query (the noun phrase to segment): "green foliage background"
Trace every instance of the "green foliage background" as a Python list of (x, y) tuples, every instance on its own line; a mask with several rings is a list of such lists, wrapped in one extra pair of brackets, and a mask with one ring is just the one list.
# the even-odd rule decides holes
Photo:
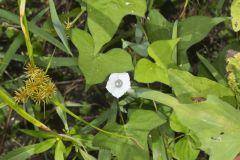
[[(234, 0), (204, 1), (192, 0), (179, 1), (175, 0), (71, 0), (25, 1), (0, 0), (0, 160), (49, 159), (62, 160), (66, 159), (81, 160), (109, 160), (113, 159), (122, 160), (214, 160), (230, 160), (237, 159), (240, 152), (240, 128), (239, 123), (240, 87), (240, 47), (238, 33), (240, 29), (240, 0)], [(27, 77), (24, 71), (24, 66), (29, 63), (41, 68), (52, 80), (56, 86), (56, 93), (50, 98), (49, 103), (36, 103), (30, 100), (23, 104), (18, 104), (14, 98), (16, 90), (25, 84)], [(131, 89), (125, 95), (118, 99), (109, 94), (105, 87), (111, 73), (121, 73), (128, 72), (131, 78)]]

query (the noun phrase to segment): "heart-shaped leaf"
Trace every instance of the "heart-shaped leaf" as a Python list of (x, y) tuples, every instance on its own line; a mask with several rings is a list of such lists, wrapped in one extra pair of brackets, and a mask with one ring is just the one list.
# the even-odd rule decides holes
[(221, 22), (225, 21), (228, 18), (222, 17), (218, 17), (214, 18), (203, 16), (194, 16), (187, 18), (187, 19), (180, 22), (179, 21), (178, 30), (178, 35), (181, 39), (181, 40), (178, 45), (178, 63), (183, 69), (188, 70), (190, 67), (190, 65), (188, 61), (187, 50), (190, 47), (194, 44), (197, 43), (203, 39), (209, 32), (213, 27)]
[(190, 138), (192, 137), (186, 136), (185, 137), (180, 139), (175, 145), (175, 156), (177, 160), (196, 160), (197, 157), (200, 151), (196, 149), (192, 139)]
[(161, 125), (165, 122), (164, 118), (159, 116), (159, 115), (152, 111), (144, 110), (132, 110), (131, 109), (128, 123), (124, 125), (120, 125), (115, 123), (108, 124), (104, 129), (114, 133), (116, 132), (119, 134), (128, 136), (132, 138), (133, 139), (125, 139), (117, 137), (107, 135), (103, 133), (99, 133), (95, 136), (93, 144), (102, 148), (112, 149), (110, 150), (117, 156), (118, 160), (148, 160), (149, 158), (148, 145), (147, 141), (149, 132), (156, 127)]
[(92, 35), (95, 44), (94, 53), (97, 53), (105, 43), (107, 43), (113, 36), (117, 30), (118, 27), (123, 17), (130, 14), (133, 15), (141, 16), (143, 17), (146, 11), (146, 0), (84, 0), (87, 4), (88, 18), (88, 26)]
[(240, 118), (240, 112), (234, 108), (234, 107), (223, 101), (214, 96), (210, 96), (207, 101), (197, 104), (184, 104), (173, 107), (180, 122), (185, 125), (196, 134), (202, 144), (200, 148), (210, 154), (210, 160), (216, 160), (220, 159), (229, 160), (233, 160), (240, 151), (240, 140), (239, 142), (240, 136), (239, 134), (240, 130), (239, 124)]
[(114, 72), (123, 72), (132, 70), (133, 68), (131, 56), (125, 51), (121, 49), (113, 49), (104, 54), (102, 53), (95, 53), (94, 55), (94, 42), (92, 38), (87, 32), (77, 29), (73, 29), (71, 35), (71, 37), (72, 41), (77, 48), (79, 52), (79, 59), (78, 64), (86, 79), (86, 83), (89, 85), (100, 83), (105, 80), (106, 77), (110, 74)]
[(209, 95), (215, 95), (219, 97), (234, 103), (235, 98), (233, 92), (227, 87), (214, 81), (208, 79), (203, 77), (197, 77), (192, 75), (188, 72), (174, 69), (170, 69), (169, 72), (169, 78), (170, 82), (175, 94), (182, 102), (187, 103), (192, 103), (194, 100), (194, 98), (201, 97), (206, 98), (208, 94)]
[[(206, 37), (210, 30), (215, 26), (221, 22), (222, 22), (228, 19), (229, 18), (223, 17), (217, 17), (213, 18), (204, 16), (193, 16), (179, 22), (177, 28), (178, 32), (177, 36), (181, 39), (178, 45), (177, 51), (178, 59), (177, 58), (178, 63), (183, 69), (187, 70), (191, 67), (188, 61), (187, 50), (193, 45), (199, 42), (205, 37)], [(149, 18), (147, 19), (146, 28), (147, 33), (150, 41), (162, 40), (171, 38), (172, 34), (173, 24), (169, 22), (156, 10), (151, 10), (149, 13)]]
[(154, 9), (149, 11), (148, 17), (146, 21), (146, 26), (145, 24), (147, 34), (149, 39), (151, 43), (152, 42), (159, 40), (167, 40), (172, 38), (172, 34), (173, 24), (166, 20), (164, 16), (161, 14), (160, 14), (158, 10)]
[(215, 96), (208, 96), (207, 100), (203, 102), (199, 103), (189, 104), (181, 104), (174, 98), (161, 92), (150, 90), (146, 90), (138, 89), (137, 92), (137, 96), (143, 98), (149, 99), (169, 106), (173, 108), (178, 120), (192, 131), (193, 131), (198, 138), (201, 144), (200, 148), (204, 151), (210, 155), (210, 160), (217, 160), (221, 159), (226, 160), (233, 160), (237, 155), (240, 151), (240, 128), (239, 124), (240, 118), (240, 112), (232, 106)]
[(175, 47), (179, 40), (180, 39), (175, 39), (171, 40), (160, 40), (153, 43), (149, 46), (148, 51), (149, 56), (154, 59), (155, 63), (154, 63), (149, 60), (145, 58), (139, 60), (136, 66), (135, 73), (135, 79), (139, 82), (148, 83), (157, 82), (161, 82), (165, 84), (169, 85), (168, 75), (167, 70), (170, 67), (174, 65), (173, 58), (173, 51)]

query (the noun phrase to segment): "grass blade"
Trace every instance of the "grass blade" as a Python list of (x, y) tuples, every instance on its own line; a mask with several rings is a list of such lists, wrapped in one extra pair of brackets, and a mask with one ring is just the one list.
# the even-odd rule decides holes
[(14, 55), (23, 42), (23, 35), (21, 34), (19, 34), (14, 40), (10, 46), (7, 51), (4, 55), (3, 59), (1, 63), (0, 70), (0, 77), (1, 77), (3, 73), (9, 64)]
[(31, 23), (35, 24), (36, 23), (40, 20), (49, 9), (50, 8), (46, 8), (42, 10), (31, 20)]
[(22, 107), (17, 104), (7, 93), (3, 88), (0, 88), (0, 100), (1, 98), (4, 103), (5, 103), (11, 108), (15, 111), (21, 116), (28, 121), (34, 125), (42, 129), (47, 131), (51, 131), (52, 130), (45, 125), (36, 119), (34, 118), (22, 109)]
[[(28, 22), (29, 30), (31, 32), (37, 36), (49, 42), (63, 51), (67, 53), (68, 53), (68, 52), (64, 45), (50, 34), (47, 32), (43, 30), (37, 26), (33, 23), (32, 22)], [(8, 11), (1, 9), (0, 10), (0, 17), (1, 17), (10, 21), (13, 23), (17, 24), (21, 24), (19, 22), (19, 16), (16, 15)]]
[[(53, 57), (51, 61), (51, 64), (50, 68), (65, 67), (78, 67), (78, 59), (73, 57)], [(34, 60), (37, 65), (43, 67), (47, 67), (49, 60), (50, 62), (51, 57), (48, 57), (43, 56), (39, 57), (34, 57)], [(24, 62), (23, 63), (27, 60), (27, 56), (15, 54), (12, 58), (12, 60), (20, 62)], [(0, 54), (0, 59), (5, 57), (5, 54), (1, 53)]]
[(20, 160), (24, 160), (30, 158), (32, 155), (37, 154), (44, 152), (48, 150), (55, 144), (56, 140), (57, 139), (50, 139), (48, 140), (47, 140), (37, 144), (30, 145), (16, 149), (12, 151), (1, 157), (0, 156), (0, 160), (15, 160), (19, 159)]
[(55, 30), (61, 40), (66, 48), (69, 54), (72, 55), (71, 50), (70, 50), (66, 34), (64, 30), (64, 28), (60, 20), (56, 11), (55, 4), (54, 6), (54, 2), (53, 0), (49, 0), (49, 4), (51, 16), (52, 22)]
[(215, 79), (220, 83), (226, 86), (227, 84), (223, 77), (221, 75), (213, 66), (208, 60), (201, 55), (200, 54), (196, 54), (198, 55), (198, 57), (203, 64)]

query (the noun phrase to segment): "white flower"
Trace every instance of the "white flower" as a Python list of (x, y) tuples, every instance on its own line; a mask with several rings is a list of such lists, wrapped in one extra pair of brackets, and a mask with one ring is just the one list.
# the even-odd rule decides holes
[(131, 90), (130, 79), (129, 74), (127, 73), (112, 73), (110, 76), (106, 86), (106, 88), (114, 97), (119, 98), (125, 94), (130, 88)]

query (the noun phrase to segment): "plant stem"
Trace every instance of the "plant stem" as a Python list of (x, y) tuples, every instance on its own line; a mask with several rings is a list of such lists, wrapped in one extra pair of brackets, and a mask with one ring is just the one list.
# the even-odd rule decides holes
[(125, 139), (130, 139), (130, 137), (123, 135), (118, 134), (104, 130), (95, 126), (92, 124), (86, 121), (80, 117), (76, 115), (72, 112), (66, 108), (66, 107), (56, 100), (54, 99), (52, 99), (52, 101), (55, 105), (59, 107), (64, 111), (73, 117), (87, 125), (103, 133), (113, 136)]

